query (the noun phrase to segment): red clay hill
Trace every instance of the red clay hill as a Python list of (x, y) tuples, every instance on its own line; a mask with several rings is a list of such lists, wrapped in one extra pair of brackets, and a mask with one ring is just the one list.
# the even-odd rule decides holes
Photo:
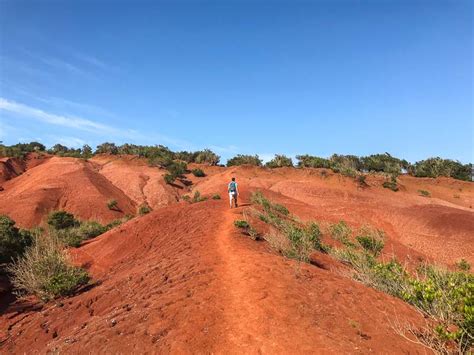
[[(172, 187), (163, 182), (164, 170), (149, 167), (144, 161), (132, 157), (98, 156), (88, 161), (55, 157), (44, 159), (41, 164), (16, 166), (7, 160), (1, 162), (15, 173), (2, 173), (4, 190), (0, 192), (0, 214), (7, 214), (23, 228), (41, 224), (49, 210), (65, 209), (82, 220), (93, 219), (106, 222), (128, 214), (136, 214), (138, 206), (146, 202), (154, 211), (142, 217), (138, 216), (72, 251), (76, 263), (88, 269), (94, 281), (91, 287), (67, 299), (42, 305), (30, 300), (2, 299), (0, 322), (0, 352), (7, 353), (200, 353), (426, 353), (426, 349), (399, 335), (396, 324), (424, 325), (425, 320), (415, 309), (400, 300), (351, 280), (337, 267), (324, 269), (281, 257), (265, 242), (256, 242), (243, 236), (232, 224), (248, 209), (251, 191), (260, 190), (271, 199), (287, 206), (292, 213), (303, 220), (316, 220), (322, 224), (344, 220), (353, 227), (369, 224), (384, 230), (387, 236), (385, 252), (404, 259), (428, 260), (450, 266), (462, 258), (474, 264), (473, 184), (446, 178), (438, 179), (400, 178), (400, 191), (395, 192), (382, 188), (382, 179), (376, 175), (367, 177), (367, 186), (362, 187), (354, 180), (331, 172), (314, 169), (268, 169), (244, 166), (228, 168), (200, 166), (208, 176), (199, 179), (190, 174), (191, 186)], [(242, 207), (230, 211), (226, 194), (226, 184), (232, 176), (236, 177), (242, 192)], [(191, 195), (198, 190), (203, 195), (221, 194), (222, 199), (189, 204), (179, 198), (185, 194)], [(120, 210), (110, 211), (106, 203), (113, 198)], [(431, 197), (420, 196), (419, 190), (429, 190)]]

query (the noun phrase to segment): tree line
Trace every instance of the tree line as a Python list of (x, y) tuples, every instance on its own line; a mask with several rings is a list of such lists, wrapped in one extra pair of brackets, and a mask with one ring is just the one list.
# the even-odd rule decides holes
[[(258, 155), (245, 155), (239, 154), (227, 160), (227, 166), (249, 165), (258, 166), (264, 166), (269, 168), (294, 167), (326, 168), (348, 176), (354, 176), (358, 173), (381, 172), (394, 176), (405, 173), (418, 177), (428, 177), (435, 178), (441, 176), (451, 177), (460, 180), (471, 181), (472, 163), (464, 164), (456, 160), (433, 157), (413, 163), (393, 156), (388, 153), (365, 156), (345, 155), (334, 154), (328, 158), (309, 155), (296, 155), (297, 162), (295, 165), (292, 159), (284, 155), (277, 154), (273, 159), (264, 164)], [(173, 166), (178, 162), (219, 165), (220, 161), (220, 156), (208, 149), (193, 152), (187, 151), (174, 152), (164, 145), (147, 146), (131, 144), (116, 145), (115, 143), (106, 142), (98, 145), (94, 151), (89, 145), (85, 145), (81, 148), (71, 148), (57, 143), (49, 149), (39, 142), (21, 143), (9, 146), (0, 143), (0, 157), (16, 157), (23, 158), (27, 154), (33, 152), (43, 152), (58, 156), (82, 158), (87, 159), (97, 154), (126, 155), (133, 155), (148, 159), (150, 166)]]

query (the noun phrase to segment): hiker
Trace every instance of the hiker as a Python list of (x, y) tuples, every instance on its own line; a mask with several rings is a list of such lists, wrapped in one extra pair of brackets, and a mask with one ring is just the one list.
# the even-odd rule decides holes
[(238, 203), (237, 199), (239, 194), (238, 190), (238, 186), (235, 180), (236, 180), (234, 176), (231, 181), (228, 185), (228, 189), (230, 201), (230, 208), (232, 208), (232, 205), (233, 201), (235, 203), (235, 207), (238, 207)]

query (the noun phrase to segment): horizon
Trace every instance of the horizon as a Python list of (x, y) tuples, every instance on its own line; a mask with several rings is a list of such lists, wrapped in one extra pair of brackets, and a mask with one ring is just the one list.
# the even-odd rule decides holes
[(294, 157), (300, 153), (326, 157), (334, 153), (362, 156), (387, 152), (393, 156), (413, 162), (436, 156), (468, 163), (474, 162), (472, 86), (473, 45), (472, 40), (473, 6), (470, 1), (438, 2), (413, 1), (375, 2), (371, 1), (263, 2), (232, 1), (224, 4), (213, 2), (117, 2), (24, 2), (4, 1), (0, 3), (0, 140), (9, 145), (21, 142), (38, 141), (49, 147), (57, 143), (76, 148), (88, 143), (93, 148), (106, 141), (142, 145), (162, 144), (174, 151), (212, 149), (225, 161), (238, 154), (257, 154), (266, 162), (278, 153)]

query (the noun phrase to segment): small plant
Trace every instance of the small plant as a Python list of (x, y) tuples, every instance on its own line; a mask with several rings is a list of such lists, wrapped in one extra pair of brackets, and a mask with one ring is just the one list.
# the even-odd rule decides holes
[(385, 188), (389, 189), (395, 192), (397, 192), (399, 189), (397, 181), (397, 177), (394, 175), (392, 175), (390, 181), (385, 181), (382, 186)]
[(202, 169), (198, 168), (192, 170), (192, 174), (197, 177), (205, 177), (206, 175)]
[(109, 210), (118, 210), (118, 202), (114, 199), (107, 201), (107, 206)]
[(171, 184), (175, 181), (175, 177), (173, 175), (169, 174), (165, 174), (163, 177), (165, 181), (167, 184)]
[(284, 206), (280, 204), (273, 204), (272, 206), (273, 210), (286, 216), (290, 215), (289, 214), (289, 210)]
[(182, 198), (182, 200), (189, 202), (191, 202), (191, 197), (188, 195), (184, 195), (180, 198)]
[(234, 223), (234, 225), (238, 228), (244, 229), (245, 228), (249, 228), (250, 226), (248, 222), (244, 220), (235, 220)]
[(418, 190), (419, 194), (422, 196), (427, 197), (431, 197), (431, 193), (429, 191), (425, 190)]
[(79, 223), (75, 220), (74, 215), (65, 211), (54, 211), (48, 215), (48, 217), (47, 221), (48, 225), (57, 230), (69, 228), (74, 226), (78, 224)]
[(65, 296), (74, 292), (80, 285), (84, 285), (89, 281), (89, 277), (86, 271), (72, 265), (67, 255), (63, 250), (64, 246), (57, 238), (49, 235), (44, 235), (35, 239), (32, 245), (28, 247), (23, 256), (15, 262), (10, 265), (8, 269), (12, 276), (12, 282), (14, 286), (20, 294), (31, 294), (36, 296), (43, 301), (47, 301), (61, 296)]
[(218, 194), (214, 194), (212, 197), (213, 200), (220, 200), (221, 198), (222, 197)]
[(196, 190), (192, 199), (192, 203), (196, 203), (206, 201), (207, 199), (207, 197), (202, 197), (199, 191), (197, 189), (197, 192)]
[(27, 247), (32, 243), (32, 237), (31, 233), (25, 230), (21, 230), (15, 226), (15, 222), (6, 215), (0, 215), (0, 263), (8, 263), (22, 255)]
[(359, 231), (359, 235), (356, 238), (357, 242), (361, 245), (363, 249), (375, 256), (378, 256), (382, 250), (384, 246), (384, 238), (385, 236), (383, 231), (379, 230), (375, 230), (368, 227), (364, 227)]
[(331, 225), (330, 230), (331, 235), (333, 239), (340, 241), (343, 244), (350, 247), (354, 247), (354, 245), (350, 240), (350, 239), (352, 235), (352, 231), (350, 227), (345, 222), (341, 220), (341, 221), (335, 224)]
[(140, 216), (142, 216), (151, 212), (152, 210), (150, 206), (146, 203), (144, 203), (139, 207), (138, 212)]
[(466, 271), (466, 272), (470, 270), (471, 268), (471, 267), (470, 263), (465, 260), (466, 259), (461, 259), (460, 261), (456, 263), (457, 268), (462, 271)]
[(366, 178), (367, 176), (363, 174), (358, 174), (356, 179), (358, 184), (359, 184), (360, 187), (365, 187), (369, 186), (366, 181)]

